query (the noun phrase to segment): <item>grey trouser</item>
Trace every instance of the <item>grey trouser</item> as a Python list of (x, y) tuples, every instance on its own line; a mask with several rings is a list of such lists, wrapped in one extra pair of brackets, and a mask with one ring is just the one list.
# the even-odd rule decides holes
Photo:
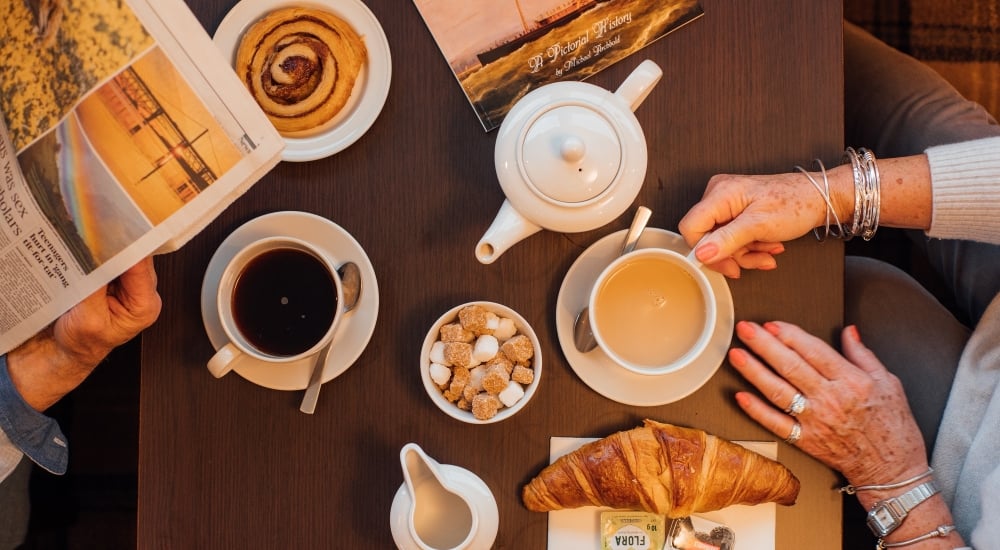
[(0, 483), (0, 550), (10, 550), (16, 548), (23, 543), (27, 532), (29, 516), (28, 486), (33, 463), (25, 457), (21, 461), (12, 473)]

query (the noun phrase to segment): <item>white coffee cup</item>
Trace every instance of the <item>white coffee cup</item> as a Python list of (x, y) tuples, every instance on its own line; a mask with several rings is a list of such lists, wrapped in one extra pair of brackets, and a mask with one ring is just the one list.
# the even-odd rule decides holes
[(226, 266), (221, 276), (216, 304), (219, 319), (228, 340), (208, 362), (208, 369), (216, 377), (224, 377), (243, 357), (269, 363), (285, 364), (314, 355), (331, 342), (342, 316), (343, 291), (339, 274), (331, 259), (320, 249), (302, 240), (290, 237), (276, 236), (254, 241), (236, 253)]
[(700, 356), (709, 343), (716, 323), (716, 300), (708, 280), (699, 263), (671, 250), (659, 248), (643, 248), (618, 257), (601, 272), (592, 289), (588, 304), (591, 328), (600, 349), (616, 363), (626, 369), (642, 375), (661, 375), (682, 369)]

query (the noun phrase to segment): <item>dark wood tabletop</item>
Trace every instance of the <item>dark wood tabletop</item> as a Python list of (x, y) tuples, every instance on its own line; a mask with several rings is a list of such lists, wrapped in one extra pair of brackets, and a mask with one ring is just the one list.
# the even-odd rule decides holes
[[(663, 68), (664, 77), (636, 112), (648, 142), (649, 160), (645, 183), (633, 207), (604, 227), (576, 235), (542, 231), (517, 244), (489, 266), (478, 263), (473, 250), (504, 200), (492, 161), (497, 132), (484, 132), (414, 5), (409, 0), (365, 0), (386, 33), (392, 54), (392, 82), (386, 105), (370, 130), (348, 149), (319, 161), (280, 164), (180, 251), (156, 259), (164, 307), (160, 319), (142, 338), (138, 518), (139, 548), (392, 548), (388, 510), (402, 479), (398, 451), (412, 441), (437, 460), (475, 471), (494, 492), (501, 515), (495, 548), (530, 549), (546, 547), (547, 514), (528, 512), (520, 502), (520, 488), (548, 462), (550, 436), (599, 437), (638, 425), (644, 417), (699, 428), (731, 440), (776, 440), (737, 409), (732, 394), (748, 386), (726, 362), (709, 382), (691, 396), (664, 406), (641, 407), (619, 404), (593, 391), (573, 372), (558, 344), (554, 311), (562, 279), (580, 253), (603, 236), (627, 227), (637, 204), (652, 208), (652, 226), (673, 230), (714, 173), (783, 173), (818, 158), (836, 165), (843, 147), (842, 4), (839, 0), (701, 0), (706, 15), (589, 79), (593, 83), (613, 90), (643, 58), (652, 59)], [(323, 386), (314, 416), (298, 412), (302, 392), (267, 390), (233, 373), (215, 380), (204, 366), (214, 350), (202, 323), (199, 290), (211, 256), (229, 234), (254, 217), (282, 210), (308, 211), (337, 223), (359, 242), (375, 267), (380, 301), (377, 324), (365, 351), (346, 372)], [(438, 410), (422, 388), (417, 360), (424, 336), (439, 314), (471, 299), (495, 301), (512, 307), (534, 325), (545, 362), (539, 390), (523, 410), (503, 422), (483, 426), (460, 423)], [(730, 282), (736, 319), (793, 321), (832, 343), (842, 323), (842, 244), (807, 237), (789, 244), (774, 272), (750, 272)], [(799, 450), (779, 442), (778, 458), (803, 481), (797, 505), (777, 508), (777, 548), (840, 549), (841, 499), (832, 489), (836, 476)], [(236, 0), (188, 0), (189, 5), (211, 35)]]

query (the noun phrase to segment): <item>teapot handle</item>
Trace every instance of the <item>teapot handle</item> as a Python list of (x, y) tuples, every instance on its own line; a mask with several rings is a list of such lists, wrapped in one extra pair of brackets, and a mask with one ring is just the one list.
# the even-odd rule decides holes
[(636, 110), (649, 94), (652, 89), (660, 79), (663, 73), (661, 68), (653, 61), (648, 59), (639, 64), (614, 93), (616, 95), (623, 98), (629, 106), (632, 111)]

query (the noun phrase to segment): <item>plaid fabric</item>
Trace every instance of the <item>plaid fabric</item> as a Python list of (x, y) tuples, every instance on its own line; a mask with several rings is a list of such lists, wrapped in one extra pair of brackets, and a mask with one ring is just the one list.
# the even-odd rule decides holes
[(864, 28), (887, 43), (925, 62), (939, 72), (967, 97), (983, 105), (995, 117), (1000, 118), (1000, 7), (995, 0), (845, 0), (844, 11), (846, 18)]

